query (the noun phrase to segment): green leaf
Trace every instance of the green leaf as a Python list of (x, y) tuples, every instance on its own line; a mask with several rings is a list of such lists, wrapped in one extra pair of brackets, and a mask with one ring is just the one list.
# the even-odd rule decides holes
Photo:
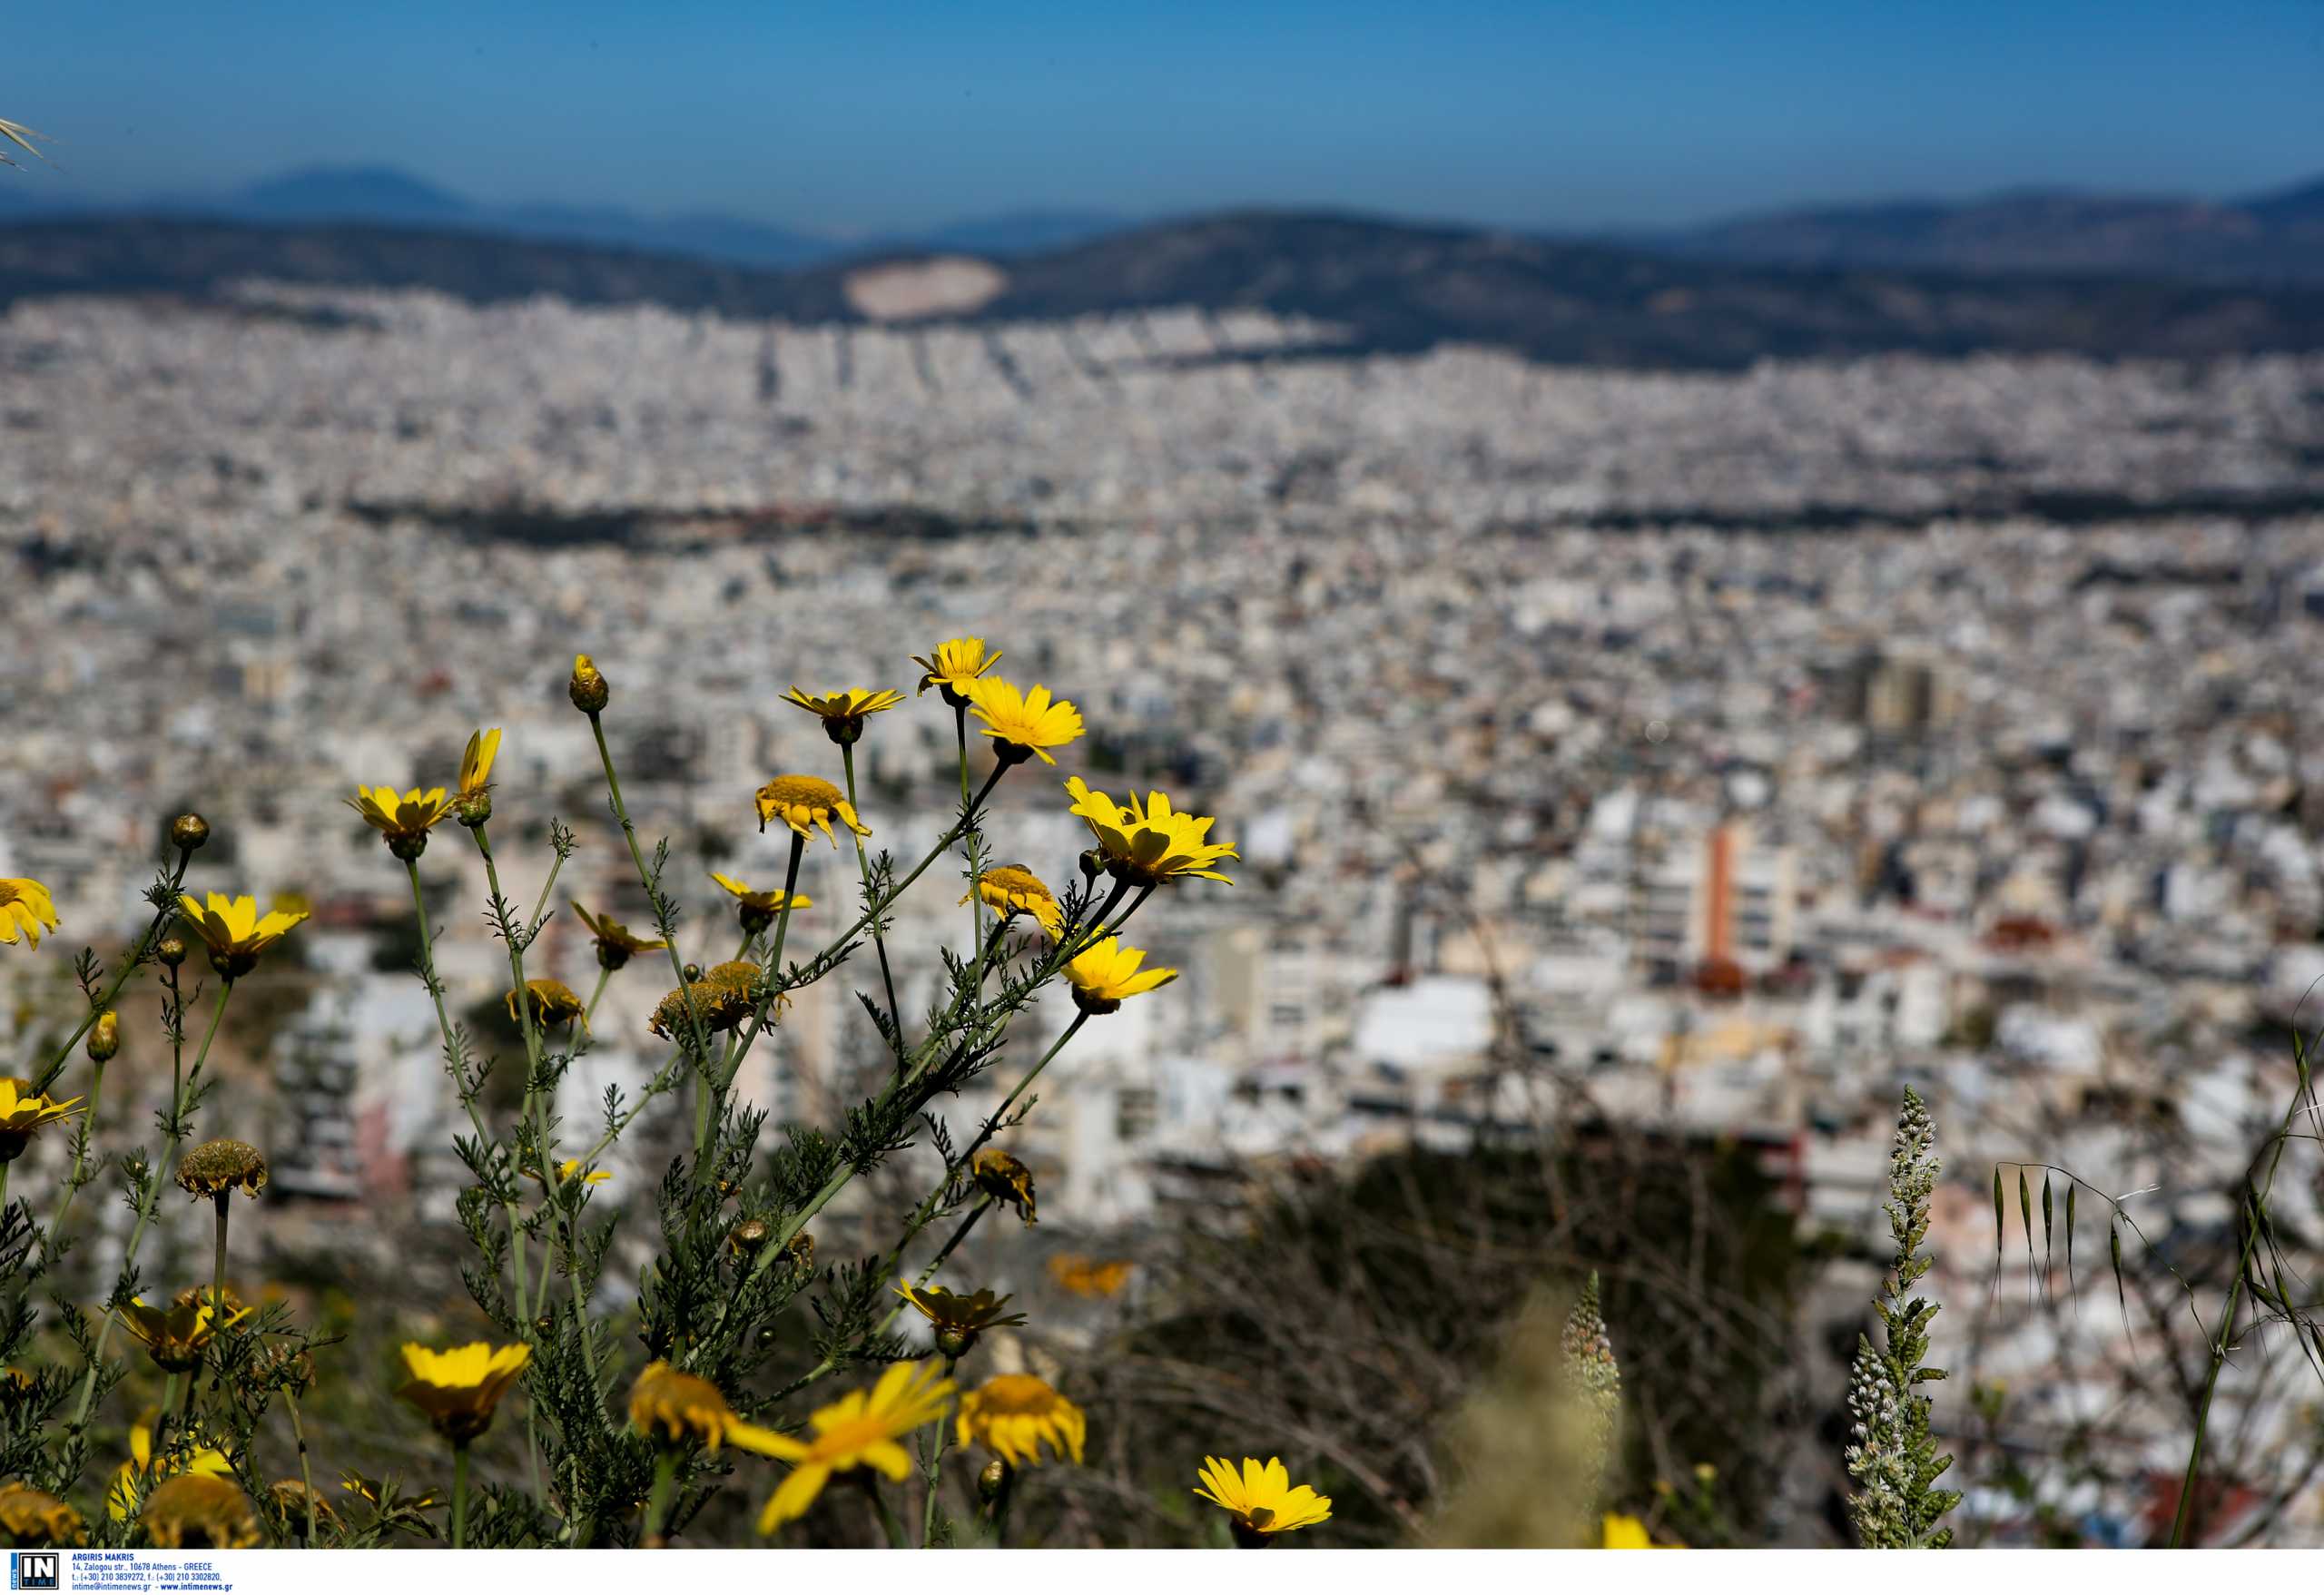
[(2001, 1167), (1995, 1164), (1993, 1178), (1993, 1201), (1996, 1230), (1996, 1261), (1997, 1270), (2005, 1255), (2005, 1210)]
[(2073, 1258), (2076, 1222), (2076, 1203), (2078, 1186), (2069, 1183), (2065, 1206), (2066, 1236), (2065, 1255), (2069, 1279), (2069, 1294), (2074, 1295)]
[(2118, 1294), (2118, 1302), (2123, 1315), (2126, 1331), (2130, 1328), (2123, 1282), (2122, 1251), (2118, 1222), (2115, 1216), (2110, 1216), (2109, 1229), (2110, 1258)]
[(2032, 1200), (2030, 1184), (2024, 1166), (2019, 1166), (2018, 1192), (2023, 1226), (2028, 1251), (2029, 1275), (2034, 1268), (2032, 1233)]
[(2053, 1236), (2053, 1193), (2051, 1177), (2046, 1171), (2042, 1190), (2042, 1210), (2043, 1227), (2043, 1247), (2044, 1267), (2046, 1272), (2052, 1251)]

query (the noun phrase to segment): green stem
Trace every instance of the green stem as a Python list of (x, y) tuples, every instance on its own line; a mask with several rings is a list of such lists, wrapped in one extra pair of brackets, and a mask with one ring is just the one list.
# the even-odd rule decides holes
[(599, 975), (585, 1009), (582, 1021), (584, 1031), (590, 1029), (597, 1005), (609, 981), (612, 970), (601, 966)]
[[(777, 991), (774, 984), (782, 980), (782, 960), (806, 839), (793, 832), (781, 907), (777, 913), (773, 938), (766, 966), (769, 974), (768, 993), (755, 1009), (747, 1029), (739, 1031), (739, 1044), (729, 1049), (729, 1057), (721, 1072), (721, 1089), (731, 1089), (748, 1053), (771, 1016), (774, 1016), (786, 991)], [(697, 1159), (703, 1153), (698, 1140)]]
[(152, 946), (179, 911), (173, 898), (182, 887), (192, 850), (181, 849), (169, 883), (172, 901), (169, 907), (158, 909), (153, 921), (114, 974), (113, 980), (51, 1059), (32, 1079), (32, 1094), (43, 1095), (66, 1067), (73, 1050), (102, 1013), (111, 1008), (134, 971), (143, 964)]
[(654, 1477), (645, 1512), (642, 1542), (647, 1549), (659, 1548), (663, 1544), (665, 1523), (675, 1492), (677, 1461), (674, 1449), (666, 1443), (658, 1447)]
[(466, 1516), (468, 1468), (468, 1446), (464, 1442), (455, 1442), (451, 1512), (451, 1544), (453, 1549), (463, 1549), (466, 1542)]
[[(883, 934), (875, 922), (872, 934), (892, 1028), (892, 1039), (900, 1066), (905, 1058), (901, 1014)], [(875, 901), (872, 877), (862, 836), (850, 829), (858, 860), (866, 903)], [(841, 743), (849, 805), (859, 813), (852, 743)]]
[[(627, 812), (598, 712), (590, 712), (587, 716), (600, 756), (611, 805), (642, 883), (660, 919), (661, 896), (655, 878), (639, 847), (634, 824)], [(698, 1057), (706, 1068), (712, 1050), (693, 994), (685, 980), (684, 961), (669, 927), (664, 927), (665, 948), (684, 1003)]]
[(306, 1543), (311, 1549), (317, 1543), (317, 1502), (311, 1476), (309, 1449), (305, 1439), (296, 1395), (286, 1388), (283, 1393), (297, 1450), (300, 1477), (305, 1499), (307, 1533)]
[[(73, 1166), (54, 1211), (41, 1241), (43, 1263), (53, 1259), (58, 1239), (79, 1190), (91, 1181), (84, 1175), (87, 1153), (94, 1147), (105, 1069), (104, 1063), (95, 1063), (81, 1133), (75, 1137)], [(0, 1191), (5, 1191), (5, 1167), (0, 1166)]]
[[(945, 1418), (936, 1420), (933, 1452), (926, 1465), (926, 1487), (921, 1542), (923, 1549), (931, 1544), (938, 1510), (940, 1468), (951, 1426)], [(958, 1359), (947, 1356), (942, 1375), (948, 1381), (953, 1378)]]
[(857, 1471), (857, 1476), (861, 1479), (872, 1504), (890, 1548), (901, 1549), (906, 1543), (904, 1534), (878, 1484), (876, 1474), (867, 1469)]
[(964, 1165), (997, 1134), (1009, 1110), (1048, 1065), (1075, 1036), (1091, 1016), (1086, 1011), (1079, 1012), (1037, 1063), (1007, 1095), (977, 1137), (961, 1155), (956, 1167)]
[[(955, 704), (959, 784), (963, 814), (968, 813), (970, 803), (969, 760), (966, 726), (968, 703), (964, 698)], [(969, 906), (971, 918), (971, 936), (967, 953), (972, 957), (980, 945), (982, 938), (981, 904), (977, 893), (977, 882), (973, 877), (973, 853), (970, 858), (971, 871)]]
[[(157, 1209), (162, 1188), (167, 1185), (178, 1146), (186, 1132), (183, 1122), (186, 1081), (198, 1082), (217, 1033), (234, 982), (222, 980), (205, 1034), (190, 1073), (182, 1076), (173, 1093), (170, 1127), (156, 1166), (148, 1177), (150, 1181), (123, 1254), (120, 1274), (128, 1275)], [(84, 1429), (93, 1402), (96, 1379), (120, 1314), (109, 1310), (101, 1324), (71, 1426), (76, 1433)]]

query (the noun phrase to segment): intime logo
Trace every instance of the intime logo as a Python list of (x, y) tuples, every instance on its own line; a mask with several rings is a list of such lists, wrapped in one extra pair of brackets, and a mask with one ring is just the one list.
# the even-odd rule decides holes
[(60, 1590), (61, 1556), (56, 1551), (15, 1551), (10, 1553), (10, 1587), (11, 1590), (55, 1591)]

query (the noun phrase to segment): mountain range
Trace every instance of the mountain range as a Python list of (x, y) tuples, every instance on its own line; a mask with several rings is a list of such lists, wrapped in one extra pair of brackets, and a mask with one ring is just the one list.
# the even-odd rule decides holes
[[(1567, 238), (1706, 261), (1814, 269), (1881, 268), (1983, 273), (2097, 273), (2241, 282), (2324, 281), (2324, 177), (2282, 190), (2232, 202), (2030, 190), (1965, 202), (1911, 201), (1774, 211), (1652, 232), (1566, 234)], [(162, 194), (123, 206), (76, 203), (50, 175), (32, 171), (0, 185), (0, 222), (64, 216), (164, 216), (288, 225), (355, 224), (417, 227), (631, 249), (735, 265), (785, 270), (869, 256), (952, 251), (998, 259), (1059, 250), (1137, 227), (1138, 220), (1115, 212), (1075, 209), (1027, 210), (890, 235), (850, 236), (782, 226), (708, 212), (651, 217), (616, 207), (487, 204), (389, 167), (299, 170), (215, 195)]]

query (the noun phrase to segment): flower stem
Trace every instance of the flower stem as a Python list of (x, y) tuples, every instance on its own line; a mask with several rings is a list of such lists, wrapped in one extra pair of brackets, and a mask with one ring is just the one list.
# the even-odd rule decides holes
[(665, 1528), (675, 1492), (677, 1457), (672, 1446), (665, 1444), (658, 1448), (653, 1482), (645, 1516), (642, 1543), (647, 1549), (661, 1549), (665, 1542)]
[(468, 1448), (467, 1442), (455, 1442), (451, 1512), (451, 1544), (454, 1549), (463, 1549), (466, 1542), (466, 1516), (468, 1467)]
[[(901, 1013), (883, 935), (875, 921), (872, 934), (892, 1028), (892, 1041), (901, 1067), (905, 1058)], [(872, 877), (862, 837), (851, 829), (867, 904), (875, 899)], [(859, 812), (852, 743), (841, 744), (849, 805)]]
[(600, 756), (613, 812), (621, 829), (638, 876), (657, 912), (657, 927), (665, 930), (665, 950), (684, 1003), (698, 1055), (706, 1064), (710, 1055), (708, 1041), (693, 994), (684, 979), (684, 964), (671, 927), (659, 926), (664, 901), (654, 871), (649, 868), (637, 842), (635, 829), (626, 811), (599, 714), (593, 711), (587, 715)]
[(306, 1542), (310, 1549), (315, 1546), (317, 1539), (317, 1502), (311, 1476), (309, 1449), (305, 1438), (296, 1395), (287, 1388), (283, 1393), (298, 1453), (300, 1472), (304, 1495), (307, 1529)]
[(213, 1195), (216, 1222), (212, 1289), (211, 1296), (211, 1306), (214, 1320), (223, 1320), (224, 1281), (228, 1246), (228, 1235), (231, 1190), (228, 1188)]
[[(45, 1095), (47, 1088), (64, 1069), (73, 1050), (101, 1014), (113, 1007), (121, 990), (144, 960), (148, 951), (179, 910), (173, 900), (169, 907), (158, 908), (152, 922), (115, 973), (111, 984), (32, 1082), (31, 1094)], [(173, 899), (181, 886), (191, 858), (191, 850), (181, 848), (168, 886)]]
[(581, 1024), (585, 1031), (590, 1029), (597, 1005), (609, 981), (612, 970), (601, 966), (599, 975), (585, 1009)]
[[(926, 1464), (926, 1489), (921, 1541), (923, 1550), (931, 1544), (938, 1511), (941, 1465), (951, 1424), (940, 1416), (936, 1422), (933, 1451)], [(942, 1375), (947, 1382), (953, 1378), (958, 1359), (947, 1356)]]

